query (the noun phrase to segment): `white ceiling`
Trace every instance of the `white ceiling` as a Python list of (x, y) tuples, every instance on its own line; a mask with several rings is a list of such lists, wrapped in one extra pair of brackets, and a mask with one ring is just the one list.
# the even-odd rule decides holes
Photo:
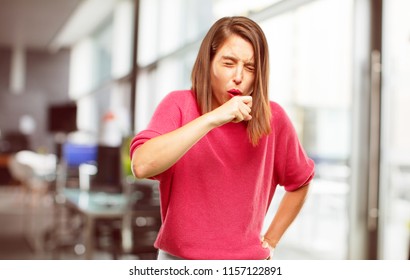
[(17, 46), (32, 49), (48, 49), (66, 23), (75, 11), (77, 7), (83, 0), (0, 0), (0, 46), (13, 47)]

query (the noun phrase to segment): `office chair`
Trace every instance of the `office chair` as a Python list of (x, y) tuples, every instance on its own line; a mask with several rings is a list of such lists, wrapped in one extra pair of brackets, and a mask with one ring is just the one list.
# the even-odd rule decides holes
[[(97, 154), (95, 163), (87, 163), (80, 165), (80, 189), (92, 192), (111, 193), (122, 193), (123, 191), (122, 173), (121, 166), (121, 151), (120, 147), (116, 147), (101, 145), (97, 145)], [(118, 254), (121, 250), (121, 246), (122, 240), (121, 236), (122, 226), (122, 219), (105, 219), (101, 218), (96, 221), (94, 229), (95, 245), (96, 249), (97, 249), (112, 253), (113, 259), (118, 259)]]
[(154, 244), (162, 223), (161, 219), (159, 194), (157, 182), (150, 180), (137, 180), (129, 185), (129, 199), (128, 210), (123, 220), (123, 253), (132, 255), (140, 259), (156, 259), (157, 255), (157, 250), (154, 246)]
[(149, 180), (139, 180), (127, 185), (125, 193), (128, 199), (127, 207), (127, 211), (122, 219), (102, 219), (96, 223), (95, 232), (96, 243), (96, 248), (110, 253), (113, 259), (117, 259), (130, 255), (139, 259), (156, 259), (157, 255), (157, 249), (153, 246), (162, 223), (161, 221), (160, 204), (158, 186), (156, 182)]
[(94, 162), (82, 163), (79, 167), (79, 185), (80, 189), (84, 190), (100, 192), (119, 193), (123, 192), (122, 172), (121, 157), (121, 152), (120, 147), (114, 147), (110, 146), (98, 145), (96, 152), (96, 161)]

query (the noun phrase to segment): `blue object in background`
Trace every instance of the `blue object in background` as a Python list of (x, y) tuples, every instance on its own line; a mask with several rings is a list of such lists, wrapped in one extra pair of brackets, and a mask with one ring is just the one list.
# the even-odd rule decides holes
[(67, 165), (72, 166), (78, 166), (83, 163), (89, 163), (94, 162), (95, 164), (97, 157), (97, 145), (81, 144), (76, 144), (67, 142), (63, 144), (63, 150), (62, 154), (63, 158)]

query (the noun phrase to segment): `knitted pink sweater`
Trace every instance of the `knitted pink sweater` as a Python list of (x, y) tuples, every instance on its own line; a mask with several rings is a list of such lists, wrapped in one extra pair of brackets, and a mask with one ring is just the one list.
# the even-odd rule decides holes
[[(271, 102), (272, 118), (272, 132), (269, 136), (262, 138), (258, 146), (254, 147), (249, 143), (245, 123), (229, 123), (212, 130), (198, 142), (173, 166), (154, 178), (160, 181), (161, 209), (163, 224), (154, 246), (171, 254), (187, 259), (265, 259), (269, 254), (268, 249), (261, 248), (260, 237), (265, 215), (274, 194), (277, 185), (284, 186), (287, 191), (292, 191), (307, 183), (314, 177), (314, 163), (305, 153), (299, 142), (295, 131), (285, 112), (278, 104)], [(147, 128), (136, 135), (131, 144), (131, 156), (135, 149), (149, 139), (174, 130), (200, 116), (194, 95), (191, 91), (175, 91), (165, 97), (156, 110)]]

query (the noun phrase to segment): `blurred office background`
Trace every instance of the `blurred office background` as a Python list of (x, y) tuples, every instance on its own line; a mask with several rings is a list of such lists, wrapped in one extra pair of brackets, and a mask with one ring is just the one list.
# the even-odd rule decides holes
[[(67, 143), (83, 149), (98, 146), (124, 148), (132, 135), (146, 126), (157, 104), (170, 90), (190, 88), (190, 73), (201, 39), (215, 20), (223, 16), (246, 15), (260, 23), (269, 41), (271, 66), (270, 97), (282, 105), (290, 116), (306, 151), (315, 161), (317, 169), (309, 197), (299, 217), (292, 225), (277, 248), (275, 259), (409, 259), (410, 248), (410, 130), (408, 126), (410, 101), (410, 1), (404, 0), (144, 0), (0, 0), (0, 224), (0, 259), (49, 259), (58, 248), (48, 243), (57, 222), (55, 213), (62, 203), (59, 190), (81, 184), (79, 179), (68, 187)], [(95, 254), (89, 255), (81, 235), (73, 245), (72, 255), (66, 252), (65, 258), (111, 258), (104, 248), (95, 246)], [(131, 246), (130, 231), (124, 230), (124, 216), (118, 215), (121, 247)], [(10, 163), (19, 160), (30, 169), (30, 178), (17, 176)], [(125, 163), (121, 159), (121, 190), (138, 183), (130, 179)], [(267, 216), (267, 223), (273, 215), (283, 191), (279, 188)], [(150, 223), (150, 218), (133, 217), (140, 228)], [(129, 250), (117, 258), (140, 258)], [(38, 226), (35, 231), (26, 231), (30, 222)], [(96, 172), (92, 165), (82, 169), (92, 174)], [(34, 247), (28, 242), (29, 238), (38, 240)], [(113, 202), (104, 206), (114, 209), (117, 204)], [(67, 227), (83, 226), (79, 221)], [(115, 227), (113, 223), (105, 223), (105, 228)], [(22, 151), (30, 155), (25, 160)], [(108, 230), (109, 235), (119, 231)]]

